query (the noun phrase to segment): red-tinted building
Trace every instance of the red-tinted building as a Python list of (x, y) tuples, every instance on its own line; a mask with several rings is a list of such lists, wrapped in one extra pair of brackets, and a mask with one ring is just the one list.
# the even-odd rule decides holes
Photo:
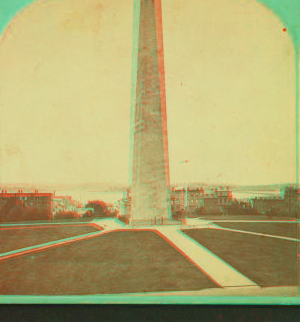
[(263, 214), (276, 214), (282, 216), (286, 214), (285, 204), (285, 200), (281, 198), (277, 197), (278, 198), (274, 197), (265, 198), (261, 197), (263, 198), (255, 198), (251, 200), (252, 204), (254, 210), (258, 211), (258, 213)]
[(300, 189), (298, 188), (288, 187), (284, 190), (285, 210), (285, 211), (288, 216), (296, 218), (299, 213), (300, 203)]
[(31, 220), (46, 219), (50, 219), (52, 216), (52, 207), (53, 193), (40, 193), (36, 191), (33, 193), (23, 193), (21, 190), (16, 193), (7, 193), (7, 191), (2, 190), (0, 197), (0, 220), (5, 221)]
[(172, 212), (176, 212), (182, 210), (192, 211), (198, 208), (203, 208), (206, 213), (223, 213), (227, 211), (227, 207), (232, 201), (232, 193), (229, 188), (221, 187), (205, 192), (203, 188), (186, 188), (177, 189), (173, 188), (171, 192), (171, 206)]

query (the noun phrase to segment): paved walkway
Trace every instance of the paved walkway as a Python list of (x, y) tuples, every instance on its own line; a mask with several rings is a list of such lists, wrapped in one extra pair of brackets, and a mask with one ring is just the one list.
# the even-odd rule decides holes
[(248, 278), (242, 274), (198, 243), (181, 232), (178, 227), (164, 226), (160, 226), (155, 228), (157, 231), (173, 244), (183, 255), (189, 259), (202, 271), (219, 285), (223, 287), (259, 286)]
[(125, 223), (122, 222), (118, 220), (110, 219), (96, 219), (91, 222), (91, 223), (98, 226), (98, 227), (103, 229), (105, 231), (110, 231), (122, 229), (128, 229), (128, 227), (126, 227)]
[(229, 228), (220, 226), (213, 224), (211, 228), (219, 230), (223, 230), (235, 232), (249, 234), (268, 237), (279, 239), (287, 240), (291, 241), (295, 241), (300, 242), (300, 239), (296, 239), (296, 238), (280, 236), (276, 235), (272, 235), (268, 234), (260, 233), (249, 231), (234, 229)]

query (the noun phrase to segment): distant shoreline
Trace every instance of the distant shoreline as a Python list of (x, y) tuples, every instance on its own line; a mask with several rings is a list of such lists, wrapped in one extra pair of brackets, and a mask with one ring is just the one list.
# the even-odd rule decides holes
[[(120, 184), (92, 184), (73, 184), (49, 185), (45, 184), (35, 185), (21, 183), (19, 184), (4, 184), (0, 186), (0, 190), (15, 191), (22, 190), (27, 192), (36, 190), (43, 191), (51, 192), (68, 191), (82, 191), (110, 193), (128, 190), (129, 186), (128, 185)], [(277, 191), (283, 188), (292, 186), (293, 187), (297, 187), (296, 183), (281, 183), (265, 185), (249, 185), (225, 184), (220, 184), (196, 183), (172, 183), (170, 188), (175, 188), (188, 186), (190, 188), (198, 188), (202, 187), (206, 190), (214, 189), (220, 187), (229, 187), (229, 190), (239, 192), (245, 192), (270, 191)]]

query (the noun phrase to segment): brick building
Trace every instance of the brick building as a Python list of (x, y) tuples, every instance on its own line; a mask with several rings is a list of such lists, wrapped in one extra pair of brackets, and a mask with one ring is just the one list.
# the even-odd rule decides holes
[(280, 197), (270, 197), (266, 198), (264, 197), (251, 199), (251, 203), (254, 210), (258, 211), (259, 213), (264, 214), (272, 213), (280, 216), (284, 216), (296, 218), (299, 211), (300, 201), (299, 199), (300, 189), (292, 187), (285, 187), (282, 192)]
[(192, 189), (188, 187), (186, 188), (181, 188), (177, 189), (173, 188), (171, 192), (171, 211), (174, 212), (185, 210), (191, 211), (204, 206), (204, 190), (201, 188)]
[(116, 206), (117, 211), (118, 215), (117, 215), (118, 217), (129, 216), (131, 215), (131, 193), (130, 189), (127, 189), (127, 190), (123, 192), (123, 198), (117, 201)]
[(251, 201), (253, 209), (257, 211), (261, 214), (276, 214), (282, 216), (286, 215), (286, 211), (285, 200), (279, 197), (271, 197), (267, 198), (261, 197), (262, 198), (257, 198), (251, 199)]
[(300, 201), (300, 189), (295, 188), (291, 187), (286, 187), (284, 191), (285, 209), (286, 215), (296, 218), (299, 213)]
[(2, 190), (0, 197), (0, 215), (1, 220), (8, 221), (26, 220), (41, 219), (50, 219), (52, 216), (52, 207), (53, 193), (39, 193), (36, 191), (33, 193), (24, 193), (20, 190), (16, 193), (8, 193)]
[(173, 188), (171, 192), (171, 206), (172, 212), (176, 212), (181, 210), (192, 211), (197, 210), (195, 209), (203, 208), (204, 212), (209, 213), (227, 213), (227, 207), (232, 201), (232, 193), (229, 188), (221, 187), (207, 191), (202, 188), (196, 188), (192, 189), (188, 187), (186, 188), (177, 189)]
[(71, 196), (53, 196), (53, 203), (52, 212), (54, 217), (57, 213), (68, 212), (79, 212), (77, 211), (83, 207), (83, 206), (81, 203), (76, 200), (73, 200)]

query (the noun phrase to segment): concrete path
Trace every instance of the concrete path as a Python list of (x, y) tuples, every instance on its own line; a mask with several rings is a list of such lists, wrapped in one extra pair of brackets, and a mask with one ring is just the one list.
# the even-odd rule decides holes
[(249, 234), (261, 236), (269, 237), (273, 238), (286, 240), (300, 242), (300, 239), (296, 239), (296, 238), (280, 236), (276, 235), (272, 235), (268, 234), (260, 233), (249, 231), (234, 229), (229, 228), (220, 226), (213, 224), (211, 228), (219, 230), (222, 230), (235, 232)]
[(105, 231), (110, 231), (122, 229), (128, 229), (128, 227), (126, 227), (125, 223), (122, 222), (118, 220), (112, 219), (96, 219), (91, 222), (91, 223), (96, 225), (100, 228), (101, 228)]
[(175, 246), (183, 255), (189, 259), (202, 271), (219, 285), (222, 287), (230, 287), (253, 286), (259, 287), (258, 285), (242, 274), (198, 243), (181, 232), (177, 227), (165, 226), (160, 226), (155, 228), (155, 229)]

